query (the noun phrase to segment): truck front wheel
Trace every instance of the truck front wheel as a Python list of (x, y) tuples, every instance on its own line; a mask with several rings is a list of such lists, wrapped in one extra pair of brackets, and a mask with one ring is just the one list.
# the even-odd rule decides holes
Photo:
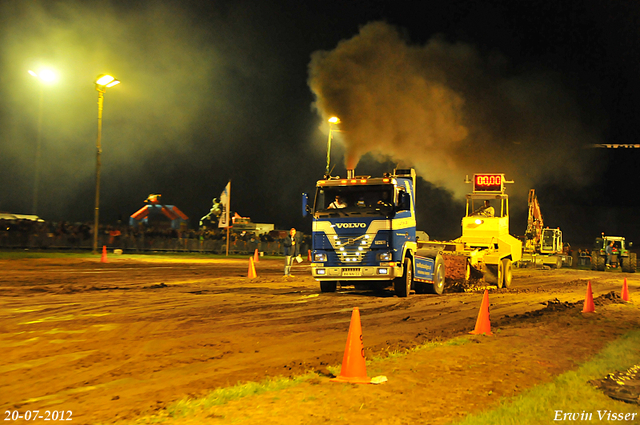
[(337, 281), (322, 281), (321, 280), (320, 285), (321, 292), (336, 292), (337, 288)]
[(394, 288), (395, 292), (398, 297), (407, 297), (410, 293), (411, 288), (413, 280), (412, 266), (412, 262), (410, 258), (406, 258), (404, 262), (404, 272), (403, 276), (395, 278), (394, 283)]

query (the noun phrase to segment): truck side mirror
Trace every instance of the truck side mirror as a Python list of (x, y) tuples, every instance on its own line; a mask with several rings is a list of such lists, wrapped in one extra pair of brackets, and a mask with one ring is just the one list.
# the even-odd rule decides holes
[(308, 194), (306, 193), (302, 193), (302, 216), (305, 217), (311, 212), (311, 209), (309, 205), (308, 204)]

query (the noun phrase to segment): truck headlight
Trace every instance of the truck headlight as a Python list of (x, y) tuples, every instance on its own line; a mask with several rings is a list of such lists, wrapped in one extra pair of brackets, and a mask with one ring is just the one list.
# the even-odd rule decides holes
[(391, 253), (387, 252), (386, 253), (382, 253), (378, 255), (378, 260), (381, 261), (387, 261), (391, 260)]
[(315, 253), (314, 256), (314, 261), (317, 262), (323, 262), (327, 261), (327, 257), (326, 253)]

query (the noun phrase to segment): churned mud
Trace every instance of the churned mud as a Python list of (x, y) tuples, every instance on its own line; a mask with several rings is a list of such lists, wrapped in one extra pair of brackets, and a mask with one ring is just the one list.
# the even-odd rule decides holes
[[(442, 347), (383, 362), (370, 375), (384, 373), (390, 382), (379, 386), (357, 386), (329, 383), (327, 366), (341, 364), (353, 306), (360, 310), (366, 357), (370, 357), (467, 334), (474, 328), (483, 291), (397, 298), (391, 291), (369, 292), (346, 287), (333, 294), (320, 293), (318, 284), (310, 277), (307, 262), (294, 266), (294, 278), (282, 277), (282, 260), (262, 260), (256, 263), (257, 278), (247, 278), (249, 259), (229, 259), (109, 256), (108, 264), (95, 260), (63, 259), (2, 260), (0, 269), (0, 410), (61, 410), (73, 412), (73, 423), (109, 422), (160, 412), (171, 402), (189, 396), (197, 397), (219, 387), (276, 376), (291, 376), (317, 370), (319, 380), (287, 390), (285, 404), (272, 394), (260, 396), (262, 408), (247, 408), (240, 399), (207, 413), (206, 420), (222, 423), (229, 418), (244, 418), (250, 423), (330, 423), (350, 420), (354, 423), (445, 423), (459, 416), (486, 408), (503, 395), (513, 395), (575, 367), (601, 349), (605, 344), (640, 323), (640, 315), (634, 303), (623, 305), (619, 299), (624, 274), (581, 270), (515, 270), (511, 289), (490, 289), (492, 329), (499, 330), (494, 337), (474, 336), (474, 342), (460, 346)], [(589, 315), (581, 313), (587, 282), (592, 282), (597, 313)], [(632, 298), (640, 285), (640, 276), (626, 275)], [(415, 401), (427, 398), (429, 403)]]

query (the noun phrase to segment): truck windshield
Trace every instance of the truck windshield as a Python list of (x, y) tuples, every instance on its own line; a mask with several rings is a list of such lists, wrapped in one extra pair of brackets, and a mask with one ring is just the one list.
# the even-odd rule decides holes
[(487, 199), (481, 198), (475, 198), (467, 199), (467, 206), (468, 216), (502, 217), (506, 216), (507, 212), (504, 201), (492, 197)]
[(356, 186), (340, 186), (318, 187), (316, 193), (314, 210), (318, 216), (369, 216), (373, 215), (388, 216), (393, 212), (395, 203), (394, 200), (394, 191), (392, 185), (360, 185)]

